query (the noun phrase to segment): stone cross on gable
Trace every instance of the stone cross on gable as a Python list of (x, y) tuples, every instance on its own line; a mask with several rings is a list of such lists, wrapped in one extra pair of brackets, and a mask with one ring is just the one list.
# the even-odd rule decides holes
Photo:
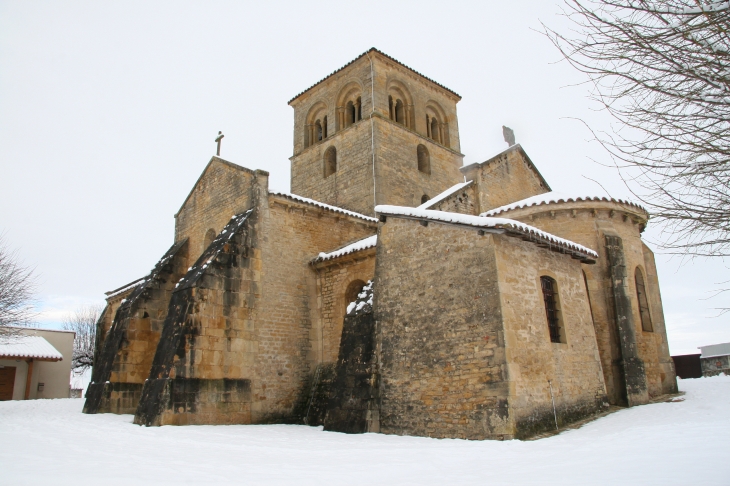
[(216, 137), (215, 142), (217, 142), (217, 151), (216, 155), (219, 156), (220, 156), (221, 141), (224, 136), (220, 130), (218, 133), (217, 139)]

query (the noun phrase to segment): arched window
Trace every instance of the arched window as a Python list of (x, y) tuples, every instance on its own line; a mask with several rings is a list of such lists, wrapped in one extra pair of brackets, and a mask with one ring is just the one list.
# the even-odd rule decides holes
[(565, 341), (559, 304), (559, 300), (557, 282), (552, 278), (548, 276), (541, 276), (540, 279), (547, 319), (550, 338), (551, 342), (558, 343), (564, 343)]
[(427, 174), (431, 174), (430, 161), (430, 155), (427, 149), (424, 145), (420, 144), (417, 147), (417, 156), (418, 170), (423, 173)]
[(431, 124), (430, 128), (431, 138), (435, 141), (439, 143), (441, 143), (441, 139), (439, 125), (438, 121), (435, 117), (431, 119)]
[(328, 148), (325, 152), (324, 157), (324, 177), (326, 178), (333, 174), (337, 171), (337, 159), (336, 148), (333, 146)]
[(327, 119), (326, 115), (327, 111), (327, 107), (323, 102), (318, 101), (309, 109), (304, 126), (304, 146), (307, 147), (314, 145), (321, 141), (327, 137)]
[(323, 133), (322, 126), (320, 120), (315, 121), (315, 140), (318, 142), (322, 140), (323, 138)]
[(639, 307), (642, 326), (643, 331), (648, 332), (653, 332), (653, 328), (648, 302), (644, 277), (641, 270), (638, 266), (635, 271), (635, 279), (638, 303)]
[(394, 110), (395, 121), (401, 125), (405, 125), (405, 110), (403, 102), (400, 100), (396, 100)]
[(201, 251), (205, 251), (212, 243), (215, 239), (216, 238), (216, 234), (215, 230), (211, 229), (210, 229), (205, 233), (203, 245), (203, 250)]
[(353, 280), (348, 286), (345, 293), (345, 303), (346, 305), (356, 300), (358, 295), (362, 290), (366, 284), (361, 280)]
[(346, 106), (345, 113), (345, 127), (348, 127), (355, 123), (356, 119), (357, 112), (355, 105), (352, 101), (349, 101)]
[(421, 198), (421, 204), (424, 204), (431, 199), (430, 198), (428, 195), (424, 194)]
[(362, 106), (361, 97), (358, 97), (356, 100), (356, 104), (357, 114), (356, 118), (358, 122), (359, 121), (362, 120)]

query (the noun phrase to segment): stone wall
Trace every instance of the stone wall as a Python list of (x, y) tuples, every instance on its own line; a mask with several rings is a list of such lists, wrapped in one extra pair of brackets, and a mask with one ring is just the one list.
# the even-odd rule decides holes
[[(372, 132), (369, 120), (363, 120), (331, 136), (319, 144), (309, 147), (299, 154), (291, 158), (291, 189), (293, 193), (322, 202), (364, 214), (373, 214), (373, 198)], [(326, 150), (333, 147), (336, 151), (337, 163), (337, 171), (326, 178), (324, 172), (324, 155)]]
[(476, 186), (475, 190), (478, 201), (478, 213), (499, 207), (523, 199), (550, 191), (549, 187), (520, 145), (518, 144), (482, 163), (477, 163), (461, 168), (461, 171), (467, 180), (474, 180)]
[(375, 315), (378, 327), (378, 348), (380, 367), (380, 430), (390, 434), (477, 439), (512, 437), (514, 433), (510, 417), (508, 400), (510, 389), (508, 378), (497, 268), (492, 236), (479, 236), (475, 230), (430, 223), (425, 227), (416, 221), (390, 217), (379, 227), (375, 284)]
[[(510, 409), (516, 437), (525, 438), (542, 431), (555, 429), (555, 414), (559, 427), (598, 412), (608, 406), (600, 360), (580, 262), (562, 254), (538, 247), (533, 243), (497, 235), (494, 242), (505, 338), (505, 348), (510, 386)], [(562, 336), (565, 342), (551, 342), (540, 280), (541, 276), (549, 276), (557, 282), (558, 303)], [(554, 412), (552, 405), (553, 398), (556, 408)]]
[[(376, 154), (376, 196), (377, 204), (384, 204), (414, 207), (422, 204), (423, 195), (431, 198), (464, 180), (459, 170), (463, 162), (463, 155), (445, 147), (388, 119), (379, 117), (374, 120)], [(430, 161), (430, 173), (425, 173), (418, 170), (417, 145), (423, 145), (428, 150)]]

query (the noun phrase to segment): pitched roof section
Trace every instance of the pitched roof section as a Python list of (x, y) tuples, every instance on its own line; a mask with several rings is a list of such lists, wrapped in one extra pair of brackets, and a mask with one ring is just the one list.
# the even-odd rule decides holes
[(373, 235), (345, 246), (337, 250), (328, 253), (322, 252), (310, 263), (313, 264), (334, 259), (364, 250), (375, 247), (377, 243), (377, 235)]
[(525, 151), (519, 143), (514, 145), (513, 145), (483, 162), (476, 162), (460, 168), (461, 172), (466, 172), (469, 168), (489, 164), (493, 162), (501, 156), (513, 151), (518, 150), (527, 162), (529, 166), (537, 176), (543, 185), (549, 190), (551, 190), (549, 185)]
[(290, 104), (302, 95), (336, 74), (342, 71), (363, 57), (364, 57), (373, 52), (377, 53), (405, 68), (419, 76), (429, 81), (457, 97), (461, 100), (461, 96), (457, 93), (439, 83), (404, 64), (379, 50), (373, 47), (367, 51), (325, 77), (289, 100), (288, 104)]
[(316, 206), (320, 208), (354, 217), (362, 219), (371, 222), (377, 223), (378, 219), (364, 215), (363, 214), (347, 210), (339, 207), (333, 206), (311, 199), (289, 193), (269, 191), (269, 194), (276, 196), (283, 197), (295, 201)]
[(522, 239), (550, 249), (557, 252), (570, 254), (574, 258), (578, 259), (586, 263), (594, 263), (598, 257), (597, 253), (593, 250), (569, 240), (561, 238), (515, 220), (500, 218), (476, 216), (447, 212), (397, 206), (380, 205), (375, 207), (376, 213), (387, 216), (401, 217), (412, 219), (432, 221), (461, 226), (479, 228), (492, 233), (504, 234)]
[(590, 201), (601, 201), (618, 203), (628, 205), (638, 210), (648, 214), (647, 210), (643, 207), (631, 201), (623, 199), (618, 199), (605, 196), (573, 195), (567, 195), (553, 191), (534, 196), (481, 213), (482, 217), (490, 217), (513, 210), (536, 206), (573, 202)]
[(468, 182), (460, 183), (455, 185), (431, 199), (430, 199), (423, 204), (417, 207), (419, 209), (428, 209), (441, 202), (462, 189), (467, 187), (473, 183), (473, 180)]
[(30, 359), (34, 359), (50, 361), (59, 361), (63, 359), (63, 355), (43, 337), (35, 335), (16, 335), (14, 336), (0, 339), (0, 358)]

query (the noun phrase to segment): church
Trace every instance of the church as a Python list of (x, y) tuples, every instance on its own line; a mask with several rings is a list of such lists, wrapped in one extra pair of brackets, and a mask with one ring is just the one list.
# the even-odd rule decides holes
[(669, 351), (654, 255), (641, 238), (650, 216), (645, 209), (630, 201), (589, 194), (555, 193), (519, 143), (481, 163), (463, 166), (456, 106), (459, 94), (373, 48), (289, 100), (295, 116), (290, 194), (270, 191), (267, 171), (240, 166), (214, 155), (175, 215), (174, 242), (148, 275), (107, 294), (107, 305), (99, 321), (92, 381), (87, 390), (84, 413), (132, 413), (139, 425), (299, 423), (324, 426), (324, 430), (472, 439), (524, 439), (600, 413), (610, 406), (636, 406), (678, 389)]

